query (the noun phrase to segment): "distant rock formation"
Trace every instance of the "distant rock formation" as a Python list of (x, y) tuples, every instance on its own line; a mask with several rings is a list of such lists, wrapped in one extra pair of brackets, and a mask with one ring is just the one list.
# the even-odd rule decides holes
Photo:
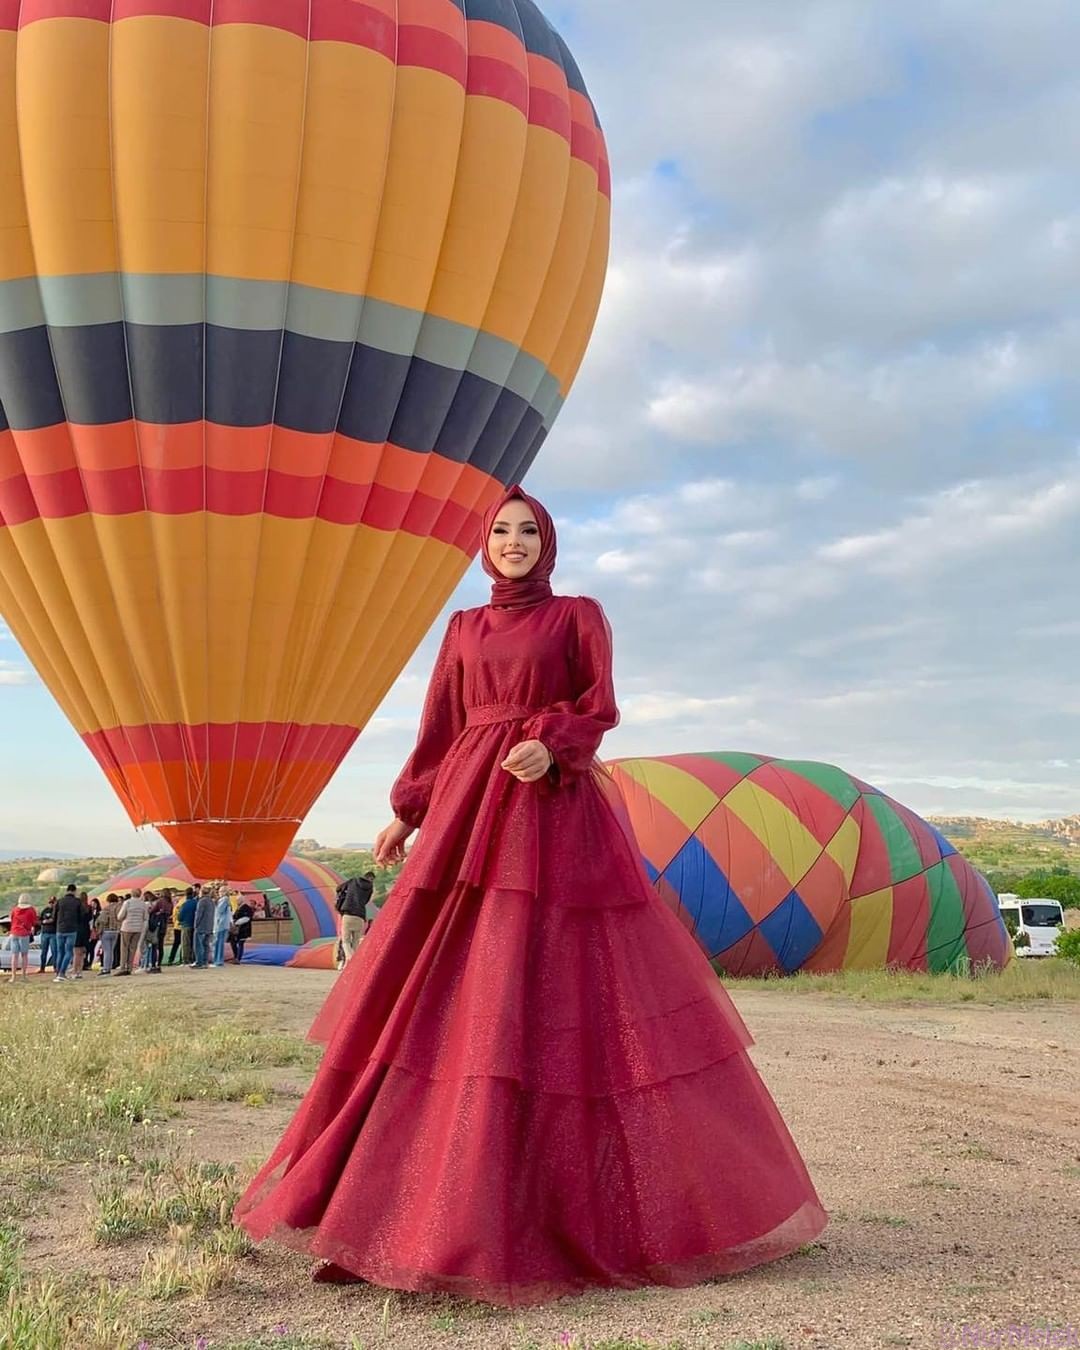
[(1080, 814), (1076, 814), (1057, 821), (1049, 821), (1045, 823), (1045, 828), (1056, 837), (1063, 838), (1074, 844), (1080, 843)]
[(65, 884), (75, 879), (76, 873), (73, 869), (58, 867), (49, 867), (42, 870), (37, 877), (37, 885), (48, 885)]
[(1021, 836), (1036, 841), (1040, 839), (1063, 841), (1070, 844), (1080, 844), (1080, 815), (1073, 815), (1060, 820), (1050, 820), (1039, 822), (1021, 822), (1013, 820), (963, 816), (936, 816), (927, 818), (948, 837), (959, 839), (985, 838), (989, 836)]

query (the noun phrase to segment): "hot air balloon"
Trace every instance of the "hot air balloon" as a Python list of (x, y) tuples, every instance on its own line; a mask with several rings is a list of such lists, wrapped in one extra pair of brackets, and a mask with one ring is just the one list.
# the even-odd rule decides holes
[(527, 471), (570, 389), (592, 329), (607, 263), (610, 181), (603, 136), (574, 57), (531, 0), (0, 0), (0, 611), (138, 825), (153, 824), (197, 876), (258, 877), (272, 872), (316, 798), (451, 593), (478, 545), (480, 515), (496, 494)]
[[(274, 935), (286, 941), (265, 942), (261, 938), (259, 924), (255, 923), (245, 958), (260, 964), (289, 964), (296, 955), (310, 946), (327, 943), (332, 949), (341, 925), (335, 904), (336, 888), (342, 879), (335, 871), (314, 860), (290, 852), (271, 876), (255, 879), (240, 879), (227, 882), (230, 891), (239, 891), (260, 914), (265, 896), (274, 907), (288, 901), (291, 917), (289, 932), (283, 935), (277, 927)], [(138, 887), (156, 892), (167, 887), (180, 894), (173, 899), (182, 899), (184, 890), (197, 881), (175, 853), (143, 861), (121, 872), (99, 888), (96, 893), (100, 900), (111, 892), (122, 894)]]
[(887, 967), (940, 971), (1007, 965), (1014, 955), (989, 884), (930, 823), (854, 776), (827, 764), (736, 753), (717, 753), (614, 760), (608, 764), (627, 831), (633, 836), (657, 892), (680, 914), (721, 973), (741, 975)]

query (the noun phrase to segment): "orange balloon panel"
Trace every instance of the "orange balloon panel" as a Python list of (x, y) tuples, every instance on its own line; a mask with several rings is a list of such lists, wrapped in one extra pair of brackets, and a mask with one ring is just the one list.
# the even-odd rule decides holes
[(530, 467), (563, 403), (587, 346), (607, 269), (610, 181), (603, 136), (575, 60), (530, 0), (0, 0), (0, 611), (113, 785), (134, 823), (155, 825), (199, 876), (266, 876), (443, 605), (475, 552), (484, 508)]

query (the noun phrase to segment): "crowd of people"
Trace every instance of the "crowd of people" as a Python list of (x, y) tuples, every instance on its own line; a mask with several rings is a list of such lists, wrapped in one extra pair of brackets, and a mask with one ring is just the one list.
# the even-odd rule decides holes
[[(219, 968), (225, 964), (227, 947), (236, 963), (242, 960), (255, 917), (289, 920), (293, 917), (287, 900), (272, 906), (267, 896), (249, 897), (220, 882), (191, 885), (183, 893), (168, 887), (145, 891), (139, 888), (95, 898), (70, 883), (62, 895), (53, 895), (39, 910), (28, 893), (21, 894), (4, 923), (10, 933), (10, 981), (30, 977), (32, 957), (36, 974), (52, 973), (55, 982), (78, 979), (91, 972), (116, 976), (161, 972), (164, 967)], [(339, 970), (356, 953), (369, 926), (375, 874), (370, 871), (338, 885), (335, 907), (340, 917), (335, 964)], [(31, 951), (36, 937), (39, 949)]]
[[(27, 894), (21, 895), (10, 913), (11, 955), (10, 981), (30, 976), (30, 941), (37, 935), (41, 946), (37, 974), (45, 974), (52, 965), (54, 983), (80, 979), (98, 964), (98, 975), (126, 976), (145, 973), (161, 973), (163, 966), (179, 965), (198, 970), (223, 967), (227, 944), (236, 963), (243, 959), (245, 943), (250, 939), (255, 911), (247, 896), (232, 892), (222, 882), (189, 886), (179, 901), (170, 887), (154, 892), (136, 887), (123, 894), (109, 893), (104, 901), (77, 890), (73, 882), (60, 897), (53, 897), (38, 911)], [(165, 956), (171, 934), (171, 948)]]

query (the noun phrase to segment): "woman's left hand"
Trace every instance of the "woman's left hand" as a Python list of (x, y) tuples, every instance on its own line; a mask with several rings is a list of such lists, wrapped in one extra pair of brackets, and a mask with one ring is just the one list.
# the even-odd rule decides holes
[(520, 781), (526, 783), (534, 782), (544, 777), (554, 762), (553, 756), (541, 741), (533, 739), (522, 742), (515, 746), (500, 766)]

